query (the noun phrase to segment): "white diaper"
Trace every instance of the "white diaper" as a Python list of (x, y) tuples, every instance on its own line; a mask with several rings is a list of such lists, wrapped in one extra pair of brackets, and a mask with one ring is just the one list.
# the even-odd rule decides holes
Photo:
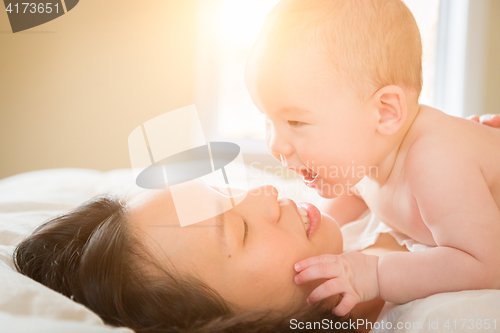
[(409, 251), (412, 252), (420, 251), (432, 248), (431, 246), (425, 245), (417, 242), (406, 235), (395, 231), (385, 224), (372, 213), (368, 211), (357, 220), (344, 225), (341, 229), (344, 241), (344, 251), (354, 250), (359, 251), (364, 249), (374, 244), (377, 240), (380, 234), (387, 233), (391, 234), (401, 246), (406, 246)]

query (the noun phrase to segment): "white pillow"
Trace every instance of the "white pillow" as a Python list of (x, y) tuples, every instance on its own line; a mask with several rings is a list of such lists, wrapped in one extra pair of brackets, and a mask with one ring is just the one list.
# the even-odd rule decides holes
[(16, 333), (27, 332), (48, 332), (52, 333), (83, 332), (108, 333), (113, 332), (132, 333), (132, 330), (125, 328), (115, 328), (105, 325), (101, 319), (87, 308), (48, 288), (6, 267), (0, 267), (0, 311), (0, 327), (2, 332)]
[(49, 218), (73, 208), (97, 194), (108, 191), (120, 192), (133, 187), (131, 170), (126, 169), (107, 172), (81, 169), (53, 169), (22, 174), (0, 180), (0, 331), (12, 333), (37, 332), (64, 333), (70, 332), (101, 333), (119, 332), (134, 333), (129, 328), (114, 328), (107, 325), (92, 311), (45, 286), (15, 271), (12, 260), (12, 255), (15, 245), (39, 225)]
[(386, 304), (371, 333), (382, 333), (395, 332), (416, 333), (431, 332), (435, 333), (466, 332), (500, 332), (500, 290), (471, 290), (465, 291), (438, 294), (401, 305), (397, 305), (390, 303)]

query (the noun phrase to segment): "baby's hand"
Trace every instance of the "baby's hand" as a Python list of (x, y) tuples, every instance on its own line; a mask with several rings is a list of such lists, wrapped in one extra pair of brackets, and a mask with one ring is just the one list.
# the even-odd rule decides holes
[(500, 128), (500, 115), (486, 114), (481, 116), (480, 117), (476, 115), (468, 117), (467, 118), (467, 119), (475, 121), (491, 127), (498, 128)]
[(377, 274), (378, 258), (377, 256), (363, 254), (355, 251), (351, 251), (338, 255), (331, 255), (327, 254), (309, 258), (301, 261), (295, 264), (295, 269), (298, 273), (295, 277), (295, 283), (301, 284), (320, 279), (329, 279), (316, 288), (309, 296), (307, 300), (308, 304), (313, 304), (331, 296), (338, 294), (342, 295), (342, 300), (333, 310), (334, 314), (338, 316), (345, 316), (358, 303), (376, 298), (379, 294)]

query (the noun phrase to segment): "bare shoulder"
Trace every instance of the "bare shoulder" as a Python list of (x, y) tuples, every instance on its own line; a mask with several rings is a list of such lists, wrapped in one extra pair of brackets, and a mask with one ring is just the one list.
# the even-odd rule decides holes
[(479, 169), (486, 178), (496, 179), (500, 174), (497, 167), (500, 162), (500, 130), (492, 128), (467, 120), (447, 115), (436, 109), (423, 105), (408, 135), (414, 136), (408, 147), (404, 165), (405, 173), (409, 181), (413, 180), (417, 182), (421, 181), (423, 177), (436, 179), (457, 173), (464, 173)]
[(422, 137), (427, 137), (435, 140), (439, 139), (447, 144), (454, 142), (465, 148), (477, 150), (480, 147), (491, 144), (491, 145), (500, 146), (500, 130), (458, 117), (451, 116), (437, 109), (425, 105), (421, 105), (420, 111), (415, 121), (414, 127), (420, 133)]
[[(437, 177), (444, 172), (449, 171), (459, 165), (462, 167), (473, 167), (476, 161), (479, 162), (473, 148), (475, 144), (468, 138), (474, 130), (456, 120), (464, 120), (449, 116), (438, 110), (427, 106), (422, 106), (420, 111), (412, 126), (408, 134), (411, 141), (408, 146), (404, 164), (404, 170), (409, 181), (414, 180), (418, 182), (423, 178)], [(473, 125), (471, 121), (467, 121)]]

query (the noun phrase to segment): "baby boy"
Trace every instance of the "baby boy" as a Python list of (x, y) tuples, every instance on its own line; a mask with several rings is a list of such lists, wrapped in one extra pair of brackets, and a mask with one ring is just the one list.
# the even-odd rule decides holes
[[(373, 213), (392, 228), (434, 248), (419, 252), (395, 252), (376, 257), (354, 252), (310, 258), (295, 264), (298, 284), (320, 279), (326, 280), (308, 297), (308, 302), (314, 303), (333, 295), (342, 294), (342, 300), (334, 310), (337, 315), (344, 315), (358, 303), (378, 296), (387, 301), (401, 303), (437, 293), (470, 289), (500, 289), (500, 131), (469, 121), (447, 115), (438, 110), (418, 103), (422, 85), (422, 52), (420, 34), (414, 18), (408, 8), (399, 0), (282, 0), (270, 13), (248, 60), (245, 76), (248, 89), (255, 104), (266, 117), (267, 143), (271, 153), (287, 167), (303, 175), (306, 183), (325, 198), (343, 197), (345, 204), (355, 206), (355, 201), (363, 200)], [(356, 183), (358, 191), (354, 194), (352, 190)]]

